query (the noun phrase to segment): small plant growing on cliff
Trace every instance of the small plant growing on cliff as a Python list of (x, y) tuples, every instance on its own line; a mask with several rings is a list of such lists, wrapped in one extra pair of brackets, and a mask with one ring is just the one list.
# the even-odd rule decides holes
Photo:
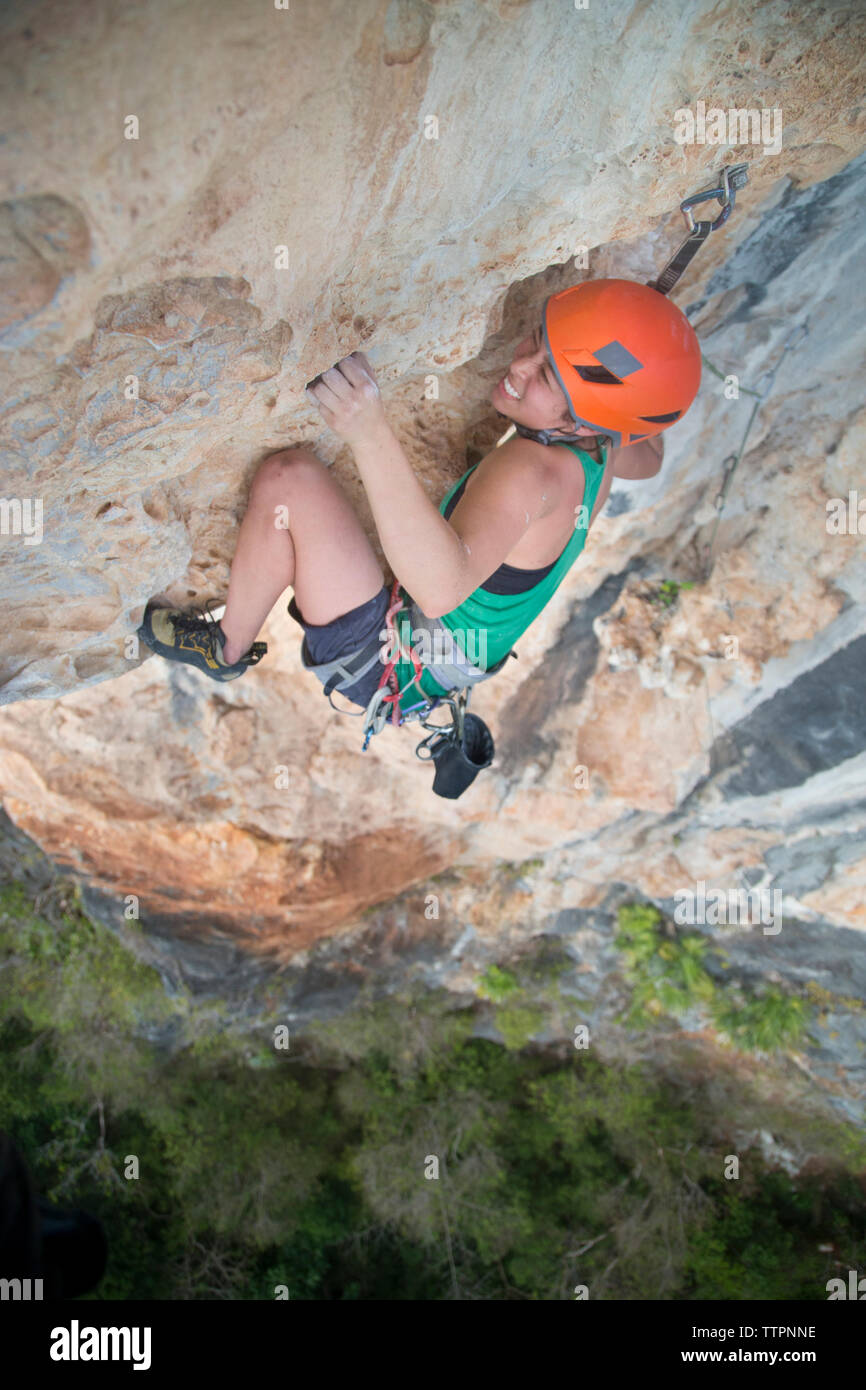
[(715, 1025), (730, 1037), (734, 1045), (744, 1050), (757, 1050), (769, 1052), (796, 1047), (806, 1040), (810, 1008), (809, 1004), (801, 998), (772, 988), (739, 1004), (718, 1000), (713, 1012)]
[(700, 935), (690, 935), (663, 942), (658, 948), (658, 956), (664, 967), (657, 986), (658, 999), (666, 1012), (674, 1013), (685, 1010), (695, 1002), (709, 1003), (714, 997), (715, 985), (703, 966), (706, 944)]
[(652, 597), (651, 601), (660, 605), (665, 608), (671, 608), (676, 601), (681, 590), (694, 588), (694, 583), (690, 581), (679, 582), (672, 580), (666, 580), (661, 582), (657, 591)]
[(500, 872), (505, 879), (512, 882), (538, 872), (544, 868), (545, 860), (540, 857), (534, 857), (520, 862), (501, 862)]
[(663, 919), (657, 908), (647, 904), (629, 904), (620, 908), (618, 915), (619, 929), (615, 941), (623, 953), (633, 988), (633, 998), (630, 1019), (633, 1023), (645, 1022), (652, 1016), (681, 1013), (697, 1003), (710, 1004), (715, 996), (715, 985), (702, 963), (708, 946), (699, 934), (669, 936), (663, 933)]
[(520, 992), (520, 987), (514, 975), (492, 963), (478, 983), (477, 992), (480, 997), (488, 999), (492, 1002), (499, 1003)]
[(617, 916), (619, 930), (614, 943), (622, 949), (630, 965), (637, 967), (645, 964), (655, 956), (658, 944), (658, 930), (662, 920), (660, 911), (651, 904), (630, 903), (620, 906)]
[(559, 939), (548, 935), (542, 935), (533, 939), (528, 950), (514, 963), (515, 972), (522, 987), (540, 991), (546, 995), (554, 986), (557, 992), (560, 977), (572, 969), (574, 963), (567, 950)]
[(524, 1047), (533, 1035), (544, 1027), (545, 1017), (543, 1010), (529, 1004), (512, 1003), (496, 1009), (495, 1023), (505, 1046), (510, 1051), (518, 1051)]
[(615, 941), (623, 953), (633, 994), (627, 1021), (639, 1026), (663, 1015), (675, 1016), (698, 1004), (708, 1007), (714, 1026), (727, 1035), (734, 1046), (742, 1050), (772, 1052), (797, 1046), (808, 1039), (807, 1026), (813, 1008), (809, 1001), (774, 988), (744, 999), (739, 994), (722, 993), (705, 968), (704, 959), (711, 948), (701, 935), (665, 934), (662, 914), (651, 904), (627, 904), (618, 913), (619, 929)]

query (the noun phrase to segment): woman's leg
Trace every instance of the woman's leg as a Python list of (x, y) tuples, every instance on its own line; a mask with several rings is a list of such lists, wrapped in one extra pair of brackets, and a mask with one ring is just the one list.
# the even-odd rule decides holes
[(219, 623), (226, 637), (223, 655), (232, 664), (248, 651), (274, 604), (288, 586), (293, 586), (297, 606), (309, 624), (322, 625), (372, 598), (385, 583), (382, 569), (350, 502), (332, 474), (310, 450), (301, 448), (284, 450), (265, 459), (254, 477), (232, 565), (225, 614)]

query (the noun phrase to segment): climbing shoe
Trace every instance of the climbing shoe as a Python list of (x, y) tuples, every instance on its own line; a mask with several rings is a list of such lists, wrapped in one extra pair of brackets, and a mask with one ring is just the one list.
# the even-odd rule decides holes
[(254, 642), (248, 651), (235, 663), (227, 663), (222, 655), (225, 637), (219, 622), (205, 609), (186, 611), (159, 607), (149, 602), (137, 634), (151, 650), (169, 660), (182, 662), (196, 667), (216, 681), (229, 681), (238, 678), (251, 666), (257, 664), (268, 650), (265, 642)]

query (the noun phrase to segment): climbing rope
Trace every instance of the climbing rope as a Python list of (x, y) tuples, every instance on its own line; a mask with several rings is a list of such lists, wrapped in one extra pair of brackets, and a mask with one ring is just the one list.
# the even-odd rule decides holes
[[(405, 599), (399, 592), (399, 581), (395, 579), (391, 591), (389, 606), (385, 618), (390, 659), (385, 666), (376, 691), (366, 707), (363, 726), (364, 736), (362, 751), (366, 751), (372, 736), (382, 731), (389, 719), (396, 726), (402, 724), (410, 711), (401, 712), (401, 699), (412, 686), (416, 685), (423, 702), (411, 708), (413, 712), (425, 710), (430, 704), (418, 682), (423, 669), (421, 661), (411, 646), (407, 648), (399, 637), (394, 621), (396, 614), (405, 608)], [(397, 661), (401, 658), (412, 663), (413, 675), (401, 689), (398, 684), (396, 669)]]
[[(716, 515), (711, 535), (707, 544), (703, 578), (705, 583), (709, 577), (712, 549), (735, 471), (743, 455), (748, 437), (760, 406), (768, 397), (785, 356), (809, 334), (808, 318), (794, 328), (785, 343), (781, 355), (773, 368), (762, 374), (757, 383), (759, 387), (767, 379), (762, 391), (738, 386), (738, 391), (755, 398), (737, 454), (728, 455), (722, 465), (725, 470), (722, 486), (715, 499)], [(708, 747), (703, 750), (712, 763), (712, 751), (716, 738), (709, 685), (706, 670), (702, 668), (704, 691), (711, 738)], [(712, 373), (722, 381), (727, 381), (727, 376), (702, 354), (702, 360)]]
[[(738, 391), (755, 398), (740, 445), (736, 453), (728, 455), (721, 466), (724, 470), (722, 484), (714, 503), (716, 514), (711, 534), (706, 547), (703, 578), (704, 582), (709, 578), (712, 552), (722, 515), (736, 470), (744, 454), (745, 446), (760, 406), (767, 399), (774, 384), (776, 376), (787, 354), (802, 342), (809, 332), (808, 318), (796, 326), (786, 340), (781, 355), (773, 368), (763, 373), (757, 384), (758, 388), (767, 379), (763, 389), (754, 390), (738, 386)], [(728, 377), (702, 354), (702, 360), (715, 376), (724, 381)]]

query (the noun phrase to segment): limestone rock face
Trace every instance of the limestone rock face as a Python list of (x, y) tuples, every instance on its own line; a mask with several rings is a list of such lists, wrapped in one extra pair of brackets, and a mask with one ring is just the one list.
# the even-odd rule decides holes
[(85, 269), (89, 261), (90, 235), (86, 218), (75, 205), (52, 194), (37, 195), (24, 198), (12, 198), (0, 205), (0, 329), (24, 322), (51, 302), (65, 276)]
[[(663, 904), (698, 879), (723, 887), (760, 883), (783, 892), (789, 920), (857, 932), (863, 927), (866, 620), (863, 369), (863, 203), (862, 6), (704, 1), (571, 7), (556, 0), (331, 0), (277, 7), (153, 0), (144, 5), (3, 11), (5, 139), (0, 146), (0, 430), (5, 508), (0, 548), (0, 779), (6, 812), (54, 858), (82, 873), (110, 916), (132, 897), (153, 940), (226, 942), (285, 962), (387, 903), (402, 902), (417, 941), (428, 880), (459, 865), (471, 880), (427, 939), (434, 951), (467, 927), (510, 939), (603, 904), (613, 883)], [(299, 659), (299, 631), (279, 600), (261, 633), (270, 651), (257, 669), (227, 687), (137, 649), (131, 639), (151, 595), (182, 605), (222, 600), (252, 474), (269, 452), (305, 441), (333, 467), (378, 546), (351, 452), (325, 428), (303, 392), (306, 381), (358, 347), (376, 367), (392, 423), (433, 502), (504, 430), (488, 396), (548, 295), (591, 274), (650, 279), (684, 236), (677, 204), (738, 158), (750, 161), (750, 183), (673, 294), (698, 331), (709, 365), (692, 411), (667, 435), (664, 467), (653, 480), (616, 482), (582, 556), (503, 672), (472, 699), (497, 739), (497, 759), (459, 803), (437, 799), (414, 753), (415, 729), (387, 730), (362, 755), (358, 721), (333, 714)], [(699, 103), (782, 113), (782, 148), (676, 143), (676, 111)], [(502, 861), (543, 861), (527, 891), (500, 877)], [(785, 970), (786, 932), (773, 940), (774, 964)], [(811, 969), (798, 934), (791, 972)], [(721, 515), (714, 503), (736, 458)]]

